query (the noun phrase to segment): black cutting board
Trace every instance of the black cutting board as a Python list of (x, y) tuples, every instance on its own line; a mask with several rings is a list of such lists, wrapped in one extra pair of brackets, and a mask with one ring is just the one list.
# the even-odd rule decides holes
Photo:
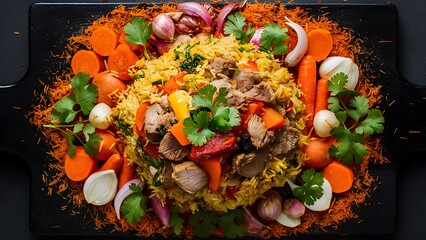
[[(25, 77), (15, 85), (7, 88), (0, 88), (0, 152), (5, 151), (17, 154), (26, 160), (31, 170), (30, 228), (35, 235), (64, 235), (91, 236), (122, 235), (118, 233), (110, 233), (111, 229), (95, 230), (92, 221), (83, 215), (71, 216), (69, 210), (60, 210), (69, 201), (62, 196), (47, 196), (46, 188), (41, 178), (42, 172), (46, 170), (50, 159), (46, 153), (49, 148), (42, 142), (36, 142), (41, 135), (35, 127), (30, 125), (26, 116), (32, 105), (39, 101), (34, 96), (34, 91), (39, 92), (43, 89), (40, 82), (51, 78), (56, 70), (65, 67), (62, 61), (52, 56), (52, 54), (60, 54), (67, 42), (67, 38), (74, 34), (78, 34), (92, 21), (112, 10), (118, 5), (109, 3), (89, 4), (59, 4), (39, 3), (31, 6), (30, 13), (30, 68)], [(393, 5), (319, 4), (298, 5), (314, 15), (327, 13), (330, 19), (336, 21), (342, 26), (351, 28), (357, 36), (364, 39), (363, 48), (368, 52), (372, 51), (372, 55), (365, 55), (363, 60), (369, 62), (372, 68), (377, 69), (378, 81), (383, 87), (385, 98), (382, 104), (386, 121), (383, 137), (384, 153), (392, 162), (382, 166), (372, 166), (371, 171), (373, 176), (378, 176), (380, 183), (368, 201), (368, 205), (361, 208), (358, 213), (359, 218), (347, 221), (336, 230), (328, 230), (329, 237), (344, 235), (384, 235), (393, 233), (397, 222), (396, 209), (396, 180), (398, 167), (406, 156), (420, 149), (425, 149), (425, 125), (420, 118), (425, 115), (425, 90), (411, 85), (400, 77), (397, 70), (397, 11)], [(325, 234), (321, 232), (298, 236), (305, 238)], [(289, 4), (289, 8), (297, 5)]]

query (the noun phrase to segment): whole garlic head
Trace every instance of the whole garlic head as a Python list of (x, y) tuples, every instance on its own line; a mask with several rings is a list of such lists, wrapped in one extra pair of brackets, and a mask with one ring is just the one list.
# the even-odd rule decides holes
[(336, 74), (341, 72), (345, 73), (348, 77), (348, 81), (345, 86), (348, 90), (354, 90), (358, 82), (359, 75), (359, 71), (358, 67), (351, 58), (337, 56), (333, 56), (325, 59), (321, 64), (319, 68), (319, 74), (321, 78), (328, 79), (332, 78)]

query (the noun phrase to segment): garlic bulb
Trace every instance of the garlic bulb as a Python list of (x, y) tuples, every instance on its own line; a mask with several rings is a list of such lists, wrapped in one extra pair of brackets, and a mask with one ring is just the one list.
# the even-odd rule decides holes
[(174, 23), (170, 16), (164, 13), (163, 12), (155, 17), (152, 23), (152, 30), (156, 36), (167, 41), (172, 42), (174, 41), (175, 27)]
[(348, 90), (354, 90), (358, 82), (359, 74), (359, 70), (357, 65), (353, 62), (351, 58), (342, 57), (338, 56), (332, 56), (334, 57), (329, 57), (324, 60), (321, 64), (319, 68), (319, 74), (321, 78), (329, 79), (337, 73), (344, 72), (348, 77), (348, 81), (345, 86)]
[(98, 103), (98, 104), (94, 106), (89, 115), (89, 122), (96, 128), (104, 130), (107, 129), (110, 125), (112, 120), (111, 118), (112, 112), (111, 107), (104, 103)]
[(340, 123), (336, 117), (335, 113), (329, 110), (321, 110), (315, 115), (313, 123), (314, 129), (316, 133), (319, 137), (326, 137), (331, 136), (331, 129), (334, 128), (338, 127)]
[(89, 177), (85, 182), (83, 188), (84, 197), (88, 203), (99, 206), (104, 205), (113, 200), (116, 194), (118, 181), (117, 177), (114, 170), (103, 170), (105, 171), (96, 172), (89, 176)]

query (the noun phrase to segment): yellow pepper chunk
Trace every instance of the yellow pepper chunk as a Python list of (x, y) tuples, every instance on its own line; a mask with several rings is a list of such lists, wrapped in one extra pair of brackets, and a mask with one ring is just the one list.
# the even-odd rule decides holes
[(190, 117), (189, 109), (190, 103), (191, 105), (192, 97), (186, 91), (182, 90), (177, 90), (172, 93), (168, 96), (168, 100), (172, 109), (176, 116), (176, 117), (179, 121), (183, 120), (188, 117)]

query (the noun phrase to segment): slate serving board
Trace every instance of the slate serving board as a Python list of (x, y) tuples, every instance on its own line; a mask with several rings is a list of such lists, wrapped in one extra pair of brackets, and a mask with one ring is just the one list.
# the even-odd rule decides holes
[[(110, 233), (111, 229), (95, 230), (91, 220), (83, 215), (70, 216), (70, 210), (61, 210), (62, 206), (66, 205), (67, 199), (57, 195), (47, 196), (46, 187), (42, 181), (42, 172), (46, 171), (50, 158), (46, 153), (49, 148), (43, 141), (37, 142), (41, 134), (35, 127), (30, 125), (26, 116), (32, 105), (39, 101), (34, 96), (34, 92), (40, 92), (43, 86), (39, 83), (52, 78), (54, 72), (65, 67), (63, 62), (51, 55), (61, 53), (67, 42), (67, 38), (74, 34), (78, 34), (92, 21), (115, 8), (117, 4), (108, 3), (88, 4), (64, 4), (38, 3), (31, 6), (30, 13), (30, 68), (25, 77), (15, 85), (7, 87), (0, 87), (0, 152), (11, 152), (20, 156), (26, 160), (31, 169), (30, 212), (30, 229), (36, 235), (120, 236), (120, 233)], [(290, 8), (300, 6), (314, 15), (327, 13), (330, 19), (336, 21), (342, 26), (351, 28), (357, 36), (364, 39), (363, 48), (368, 52), (372, 51), (372, 55), (365, 55), (361, 60), (369, 64), (371, 68), (377, 69), (378, 82), (383, 85), (384, 98), (381, 108), (385, 109), (386, 129), (383, 135), (384, 153), (392, 162), (382, 166), (372, 166), (371, 171), (374, 176), (378, 176), (380, 183), (368, 201), (368, 205), (361, 208), (358, 213), (359, 217), (343, 224), (336, 230), (331, 230), (326, 233), (331, 236), (350, 235), (384, 235), (394, 233), (396, 224), (396, 185), (397, 170), (401, 160), (420, 149), (425, 149), (425, 125), (421, 118), (425, 113), (426, 90), (411, 85), (399, 76), (397, 68), (397, 11), (393, 5), (323, 4), (311, 4), (299, 5), (287, 4)], [(303, 238), (315, 235), (325, 235), (322, 231), (299, 236)]]

